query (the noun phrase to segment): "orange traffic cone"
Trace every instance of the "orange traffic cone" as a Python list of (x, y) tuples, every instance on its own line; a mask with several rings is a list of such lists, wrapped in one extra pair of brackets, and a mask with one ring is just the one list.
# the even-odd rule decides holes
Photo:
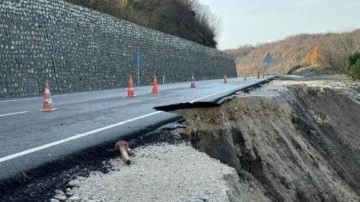
[(152, 91), (153, 94), (157, 94), (159, 92), (158, 87), (157, 78), (155, 73), (153, 76)]
[(130, 97), (134, 97), (135, 95), (134, 91), (133, 82), (132, 76), (130, 73), (129, 77), (128, 86), (128, 95), (126, 96)]
[(45, 82), (44, 99), (43, 108), (39, 110), (45, 112), (49, 112), (57, 110), (56, 109), (56, 107), (55, 109), (52, 103), (51, 93), (49, 89), (49, 85), (48, 82)]
[(226, 85), (227, 82), (227, 78), (225, 74), (224, 76), (224, 82)]
[(193, 74), (191, 78), (192, 79), (191, 82), (191, 88), (195, 88), (196, 87), (195, 84), (195, 79)]

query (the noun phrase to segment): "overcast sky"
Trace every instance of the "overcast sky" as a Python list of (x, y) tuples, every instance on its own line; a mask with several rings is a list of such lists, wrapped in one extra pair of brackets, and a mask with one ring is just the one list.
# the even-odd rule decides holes
[(220, 19), (220, 30), (217, 39), (219, 49), (223, 49), (236, 48), (242, 45), (248, 44), (252, 45), (279, 40), (291, 35), (302, 33), (318, 33), (350, 31), (360, 27), (360, 0), (199, 0), (199, 3), (208, 6), (212, 13)]

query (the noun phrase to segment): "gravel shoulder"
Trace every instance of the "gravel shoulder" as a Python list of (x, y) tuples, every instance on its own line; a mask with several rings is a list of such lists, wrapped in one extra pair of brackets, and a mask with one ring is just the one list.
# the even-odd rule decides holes
[[(90, 201), (187, 201), (191, 202), (204, 201), (229, 201), (235, 198), (239, 198), (239, 190), (238, 184), (239, 178), (234, 168), (228, 166), (215, 159), (211, 158), (206, 154), (198, 151), (184, 142), (185, 143), (175, 144), (163, 143), (145, 146), (141, 146), (135, 149), (136, 156), (132, 157), (132, 165), (126, 165), (120, 158), (110, 159), (111, 171), (106, 174), (99, 172), (92, 172), (88, 178), (80, 177), (68, 183), (74, 186), (72, 190), (67, 191), (71, 196), (67, 200)], [(53, 198), (58, 200), (63, 199), (64, 193), (58, 190), (58, 195)]]

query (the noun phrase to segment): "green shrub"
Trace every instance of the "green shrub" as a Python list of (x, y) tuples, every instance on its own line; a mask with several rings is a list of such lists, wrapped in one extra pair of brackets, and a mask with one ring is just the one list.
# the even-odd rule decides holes
[(347, 63), (346, 71), (349, 76), (355, 79), (360, 79), (360, 52), (357, 52), (352, 55), (349, 56)]

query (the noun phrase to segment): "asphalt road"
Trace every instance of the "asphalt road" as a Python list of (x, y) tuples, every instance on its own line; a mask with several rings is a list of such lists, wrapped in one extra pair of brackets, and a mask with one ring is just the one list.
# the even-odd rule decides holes
[(170, 113), (157, 111), (152, 108), (156, 106), (190, 102), (207, 101), (226, 95), (263, 80), (249, 76), (245, 82), (242, 78), (229, 78), (227, 85), (221, 80), (196, 81), (196, 88), (190, 88), (190, 82), (159, 85), (159, 94), (151, 94), (151, 86), (135, 87), (135, 97), (127, 97), (127, 88), (58, 95), (52, 95), (53, 104), (58, 110), (51, 112), (39, 112), (43, 102), (43, 97), (36, 97), (20, 99), (0, 99), (0, 180), (9, 178), (28, 170), (77, 152), (107, 142), (115, 142), (123, 137), (141, 133), (156, 125), (174, 121), (178, 116)]

